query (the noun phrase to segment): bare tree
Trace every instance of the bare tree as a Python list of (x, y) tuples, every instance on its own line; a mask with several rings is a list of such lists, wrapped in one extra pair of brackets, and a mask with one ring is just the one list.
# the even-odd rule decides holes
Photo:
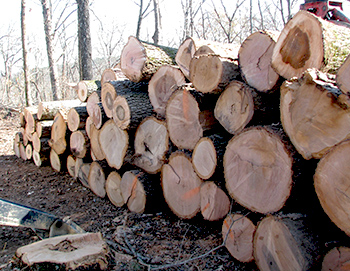
[(249, 9), (250, 13), (249, 11), (250, 15), (249, 19), (250, 23), (250, 34), (254, 33), (253, 32), (253, 11), (252, 13), (253, 9), (253, 2), (254, 1), (250, 0), (250, 5)]
[(136, 38), (139, 39), (140, 37), (142, 21), (144, 19), (148, 16), (150, 12), (148, 12), (150, 5), (152, 0), (149, 0), (145, 8), (143, 4), (144, 4), (143, 0), (139, 0), (140, 3), (139, 4), (135, 2), (134, 2), (138, 7), (139, 5), (139, 13), (137, 26), (136, 33)]
[[(199, 11), (201, 11), (201, 23), (200, 23), (202, 27), (203, 28), (205, 24), (204, 22), (205, 14), (203, 11), (202, 7), (206, 0), (199, 0), (197, 3), (192, 0), (181, 0), (182, 9), (184, 18), (183, 30), (183, 34), (182, 39), (183, 40), (187, 37), (193, 37), (194, 33), (195, 32), (199, 33), (195, 29), (195, 19)], [(203, 36), (205, 35), (203, 30)]]
[(155, 22), (155, 28), (154, 35), (152, 37), (154, 44), (158, 44), (160, 39), (161, 20), (161, 15), (159, 5), (159, 1), (157, 0), (153, 0), (154, 7), (153, 12), (154, 10)]
[(28, 69), (27, 64), (27, 58), (26, 39), (26, 31), (25, 12), (26, 2), (25, 0), (21, 0), (21, 33), (23, 60), (24, 83), (24, 85), (25, 106), (29, 106), (29, 100), (28, 96), (29, 90)]

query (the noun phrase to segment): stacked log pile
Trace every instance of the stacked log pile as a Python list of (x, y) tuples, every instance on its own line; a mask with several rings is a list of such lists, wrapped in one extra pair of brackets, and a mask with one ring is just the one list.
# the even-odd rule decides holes
[[(242, 262), (255, 261), (260, 270), (309, 270), (320, 265), (327, 248), (319, 243), (333, 241), (316, 235), (309, 218), (317, 216), (321, 205), (325, 213), (320, 214), (333, 233), (343, 237), (344, 242), (350, 234), (349, 207), (349, 194), (350, 176), (347, 169), (350, 161), (350, 104), (348, 76), (350, 36), (350, 29), (320, 19), (307, 12), (299, 11), (286, 25), (280, 34), (259, 31), (247, 38), (240, 47), (187, 38), (178, 49), (152, 45), (130, 36), (121, 54), (119, 66), (104, 71), (99, 81), (81, 81), (76, 87), (79, 100), (45, 103), (25, 109), (21, 118), (22, 130), (17, 133), (14, 140), (14, 152), (24, 160), (32, 158), (38, 167), (49, 161), (56, 172), (65, 170), (100, 197), (107, 197), (116, 207), (126, 206), (132, 212), (151, 211), (165, 201), (170, 210), (180, 218), (191, 219), (200, 214), (207, 221), (223, 221), (222, 234), (227, 248), (233, 257)], [(325, 257), (323, 266), (335, 266), (342, 255)], [(310, 192), (310, 184), (314, 180), (314, 190)]]

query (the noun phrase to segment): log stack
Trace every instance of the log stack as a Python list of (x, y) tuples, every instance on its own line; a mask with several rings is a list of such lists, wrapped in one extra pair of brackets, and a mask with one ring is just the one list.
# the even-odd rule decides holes
[[(242, 262), (255, 261), (261, 270), (308, 270), (320, 267), (320, 259), (330, 249), (324, 245), (334, 237), (349, 241), (350, 215), (348, 190), (350, 179), (347, 168), (349, 164), (350, 112), (349, 86), (347, 82), (348, 48), (350, 29), (324, 21), (301, 10), (287, 24), (279, 35), (260, 31), (247, 38), (240, 47), (186, 39), (177, 50), (149, 44), (130, 37), (121, 54), (118, 75), (114, 67), (102, 76), (101, 87), (93, 80), (82, 96), (85, 104), (71, 105), (68, 116), (57, 110), (50, 125), (48, 120), (40, 121), (33, 108), (26, 108), (22, 118), (23, 128), (15, 135), (14, 150), (17, 156), (27, 159), (25, 147), (33, 142), (35, 156), (34, 161), (39, 167), (50, 152), (51, 165), (58, 171), (64, 168), (99, 197), (106, 197), (117, 207), (126, 206), (131, 212), (146, 212), (152, 210), (152, 202), (159, 202), (180, 218), (189, 219), (199, 216), (208, 221), (223, 221), (222, 232), (224, 243), (233, 257)], [(322, 217), (333, 233), (330, 237), (311, 222), (305, 222), (310, 234), (304, 230), (304, 217)], [(337, 260), (329, 256), (324, 266), (338, 266)], [(336, 33), (342, 37), (334, 40), (331, 33)], [(309, 160), (321, 160), (311, 167)], [(309, 190), (313, 174), (315, 187)], [(280, 117), (271, 109), (280, 108)], [(51, 127), (50, 137), (46, 131), (46, 126)], [(314, 238), (313, 230), (321, 233)]]

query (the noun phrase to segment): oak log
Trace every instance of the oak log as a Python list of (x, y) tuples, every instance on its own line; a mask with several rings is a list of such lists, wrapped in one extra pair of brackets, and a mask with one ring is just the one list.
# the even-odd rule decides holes
[(93, 92), (98, 91), (101, 89), (101, 81), (97, 80), (81, 80), (83, 81), (78, 82), (77, 86), (76, 86), (78, 97), (81, 102), (85, 102), (87, 99)]

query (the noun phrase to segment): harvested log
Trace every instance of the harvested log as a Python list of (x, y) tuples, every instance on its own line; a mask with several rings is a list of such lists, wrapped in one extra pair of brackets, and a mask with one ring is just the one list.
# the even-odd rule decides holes
[(87, 110), (86, 108), (86, 104), (84, 104), (81, 106), (72, 108), (68, 111), (67, 120), (67, 125), (68, 129), (72, 132), (76, 131), (79, 129), (83, 129), (85, 126), (86, 120), (88, 116)]
[(91, 190), (91, 191), (99, 197), (103, 198), (106, 196), (106, 192), (105, 185), (106, 181), (105, 174), (103, 166), (99, 162), (95, 161), (91, 163), (88, 178), (88, 183)]
[(254, 258), (259, 270), (318, 270), (314, 269), (318, 259), (318, 249), (315, 237), (307, 227), (304, 217), (299, 214), (290, 214), (283, 217), (272, 216), (270, 215), (260, 221), (255, 232), (253, 244), (254, 250)]
[(315, 68), (324, 72), (335, 73), (345, 60), (349, 54), (350, 38), (350, 29), (327, 21), (320, 18), (307, 11), (299, 11), (285, 26), (280, 35), (275, 46), (272, 57), (272, 66), (276, 71), (280, 75), (288, 80), (293, 77), (301, 77), (302, 73), (309, 68)]
[(78, 99), (74, 99), (74, 100), (51, 101), (52, 102), (40, 102), (38, 106), (37, 112), (37, 116), (39, 120), (53, 120), (57, 113), (60, 112), (63, 116), (67, 115), (69, 110), (74, 107), (81, 106), (82, 102)]
[(318, 162), (314, 178), (314, 184), (317, 195), (322, 207), (325, 212), (335, 225), (343, 231), (350, 237), (350, 231), (349, 227), (350, 219), (349, 217), (350, 211), (343, 207), (348, 205), (350, 201), (348, 195), (348, 187), (350, 183), (350, 175), (348, 169), (350, 160), (348, 155), (350, 148), (350, 141), (346, 140), (333, 148)]
[(76, 87), (79, 100), (84, 103), (91, 94), (92, 93), (101, 89), (101, 81), (97, 80), (83, 80), (79, 82)]
[(101, 271), (107, 269), (108, 263), (108, 256), (109, 250), (107, 245), (103, 238), (101, 233), (81, 233), (79, 234), (73, 234), (58, 236), (46, 239), (18, 248), (15, 255), (25, 264), (29, 266), (43, 264), (46, 269), (48, 264), (54, 264), (55, 267), (64, 268), (71, 270), (76, 270), (88, 268), (96, 268), (97, 265)]
[(36, 106), (31, 106), (23, 109), (25, 120), (25, 130), (28, 135), (29, 135), (35, 132), (36, 124), (37, 120), (38, 122), (38, 117), (37, 115), (38, 111), (38, 107)]
[(253, 117), (254, 111), (254, 102), (252, 94), (252, 89), (247, 85), (242, 82), (236, 81), (232, 81), (225, 89), (221, 94), (219, 98), (216, 103), (214, 111), (214, 116), (227, 131), (232, 134), (236, 134), (243, 130)]
[(32, 141), (33, 149), (38, 152), (45, 152), (50, 148), (49, 143), (50, 138), (45, 138), (43, 137), (39, 138), (36, 132), (33, 134)]
[(67, 160), (67, 170), (70, 176), (74, 178), (75, 178), (75, 170), (76, 160), (74, 156), (72, 155), (68, 155)]
[(91, 117), (89, 116), (86, 121), (85, 126), (85, 130), (88, 137), (90, 138), (91, 125), (95, 125), (94, 124)]
[(336, 76), (336, 83), (339, 89), (344, 93), (349, 95), (350, 93), (350, 80), (349, 76), (350, 70), (350, 53), (338, 70)]
[(21, 142), (19, 144), (19, 153), (22, 160), (27, 160), (26, 152), (24, 144)]
[(143, 120), (137, 129), (135, 133), (135, 140), (134, 144), (135, 152), (133, 164), (141, 168), (148, 173), (154, 174), (160, 171), (163, 164), (165, 160), (165, 156), (169, 149), (169, 137), (167, 129), (164, 121), (157, 120), (155, 117), (148, 117)]
[(125, 203), (124, 198), (123, 198), (120, 185), (121, 181), (121, 177), (117, 171), (112, 171), (108, 176), (106, 182), (106, 187), (105, 187), (107, 195), (109, 199), (112, 203), (113, 204), (118, 207), (122, 207)]
[(192, 165), (191, 161), (185, 153), (179, 151), (171, 154), (168, 164), (164, 164), (161, 171), (161, 183), (165, 200), (172, 212), (181, 218), (189, 219), (194, 217), (200, 210), (200, 189), (202, 182), (195, 172)]
[(49, 120), (47, 121), (38, 121), (36, 124), (36, 129), (35, 129), (38, 137), (40, 138), (43, 137), (50, 137), (51, 135), (51, 131), (53, 123), (53, 120)]
[(78, 174), (81, 166), (84, 164), (84, 160), (81, 158), (76, 158), (75, 156), (75, 167), (74, 171), (75, 173), (74, 178), (78, 178)]
[(49, 152), (38, 152), (35, 150), (33, 150), (33, 158), (34, 164), (38, 167), (40, 167), (49, 164)]
[(121, 67), (113, 67), (115, 68), (110, 68), (106, 69), (102, 72), (101, 79), (101, 85), (103, 85), (105, 83), (110, 81), (123, 80), (127, 79), (127, 78), (123, 73), (120, 68)]
[(174, 66), (165, 65), (160, 67), (158, 71), (154, 74), (149, 82), (148, 88), (148, 92), (149, 98), (155, 112), (161, 117), (165, 117), (165, 110), (167, 102), (171, 95), (177, 88), (177, 87), (181, 86), (186, 83), (185, 78), (183, 74), (180, 69)]
[(88, 98), (86, 104), (86, 108), (89, 116), (93, 115), (94, 109), (96, 104), (102, 103), (101, 102), (101, 95), (102, 87), (100, 91), (96, 91), (91, 94)]
[(127, 78), (134, 82), (146, 81), (150, 79), (155, 72), (162, 66), (167, 64), (171, 65), (174, 64), (175, 55), (177, 50), (176, 49), (163, 46), (155, 45), (144, 42), (139, 41), (136, 37), (130, 36), (125, 46), (123, 47), (120, 58), (120, 66), (122, 71)]
[(201, 213), (204, 219), (210, 221), (216, 221), (221, 219), (225, 217), (228, 213), (230, 209), (230, 200), (224, 191), (220, 188), (212, 181), (207, 181), (203, 183), (200, 189), (200, 195)]
[(320, 158), (332, 147), (342, 141), (350, 137), (350, 98), (339, 90), (325, 74), (314, 69), (310, 69), (305, 72), (301, 78), (284, 82), (281, 88), (280, 108), (282, 125), (296, 149), (305, 159)]
[(264, 92), (268, 92), (272, 90), (276, 85), (278, 81), (279, 76), (274, 70), (271, 65), (271, 61), (274, 48), (279, 35), (279, 33), (276, 33), (264, 31), (257, 31), (245, 39), (241, 46), (238, 54), (239, 64), (242, 73), (242, 77), (246, 80), (247, 84), (259, 91)]
[(92, 122), (97, 129), (100, 129), (105, 122), (109, 119), (105, 113), (102, 103), (97, 103), (90, 106), (90, 112), (89, 116)]
[(65, 152), (67, 148), (67, 142), (66, 138), (68, 134), (67, 131), (67, 126), (66, 121), (63, 116), (59, 111), (55, 116), (52, 127), (51, 132), (51, 138), (49, 142), (50, 147), (59, 155)]
[(79, 130), (74, 132), (73, 132), (70, 137), (70, 149), (72, 153), (75, 157), (82, 158), (86, 157), (88, 150), (90, 150), (90, 141), (85, 131), (86, 130)]
[(23, 111), (21, 113), (20, 111), (19, 118), (19, 123), (20, 127), (25, 127), (26, 120), (25, 119), (25, 115)]
[(188, 149), (193, 150), (193, 149), (198, 141), (203, 135), (203, 129), (201, 126), (199, 119), (199, 112), (200, 112), (198, 104), (196, 100), (188, 90), (184, 89), (182, 90), (178, 90), (172, 94), (168, 102), (166, 109), (166, 121), (170, 138), (173, 143), (180, 149)]
[(89, 175), (91, 163), (84, 163), (80, 165), (77, 175), (77, 177), (80, 181), (84, 187), (89, 188), (90, 188), (89, 185), (88, 177)]
[(224, 156), (224, 173), (227, 191), (233, 199), (243, 206), (255, 212), (266, 213), (276, 212), (282, 208), (285, 202), (290, 195), (292, 182), (292, 160), (283, 143), (280, 137), (275, 133), (266, 128), (258, 127), (254, 127), (245, 130), (231, 139), (228, 144)]
[[(101, 130), (99, 130), (93, 125), (91, 125), (90, 128), (90, 141), (91, 153), (91, 157), (97, 158), (95, 159), (98, 160), (102, 160), (106, 158), (106, 156), (103, 150), (102, 149), (100, 141), (100, 134)], [(109, 151), (113, 151), (113, 149)], [(93, 160), (95, 160), (94, 158)]]
[(222, 237), (225, 243), (225, 246), (230, 253), (233, 257), (241, 262), (250, 262), (254, 260), (253, 253), (253, 238), (256, 228), (252, 221), (247, 217), (240, 214), (229, 214), (225, 219), (222, 226)]
[(22, 158), (20, 156), (19, 141), (18, 144), (14, 138), (13, 145), (13, 150), (15, 154), (18, 158)]
[(116, 169), (120, 169), (124, 162), (124, 158), (127, 152), (129, 145), (129, 136), (126, 131), (121, 129), (115, 124), (113, 120), (108, 120), (103, 126), (99, 134), (99, 138), (101, 149), (105, 155), (105, 159), (107, 160), (109, 166)]
[(106, 83), (102, 86), (101, 93), (101, 100), (103, 107), (104, 110), (108, 118), (112, 118), (113, 116), (113, 105), (114, 101), (119, 93), (119, 92), (123, 93), (127, 93), (129, 91), (133, 91), (137, 92), (138, 91), (147, 93), (147, 89), (148, 85), (147, 83), (135, 83), (129, 80), (121, 80), (119, 81), (110, 81)]
[(50, 163), (52, 168), (57, 172), (63, 172), (66, 168), (67, 163), (66, 158), (67, 160), (67, 156), (65, 153), (61, 154), (60, 155), (56, 153), (54, 149), (51, 149), (50, 154)]
[(349, 270), (350, 266), (350, 248), (341, 246), (342, 247), (336, 247), (330, 250), (325, 256), (322, 263), (322, 271), (334, 271)]
[(27, 144), (26, 148), (25, 146), (26, 160), (28, 160), (32, 159), (33, 149), (32, 144)]

